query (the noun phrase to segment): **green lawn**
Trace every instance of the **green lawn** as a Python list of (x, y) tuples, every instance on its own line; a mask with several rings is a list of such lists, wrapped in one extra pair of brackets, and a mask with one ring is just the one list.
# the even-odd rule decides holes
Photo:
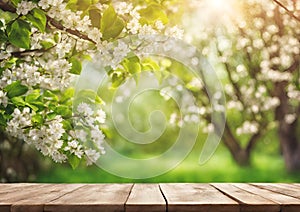
[(231, 158), (228, 152), (224, 147), (220, 146), (212, 158), (204, 165), (200, 166), (198, 163), (198, 155), (201, 149), (199, 147), (195, 147), (192, 153), (177, 167), (173, 170), (163, 175), (153, 178), (141, 180), (135, 180), (122, 178), (114, 176), (106, 172), (95, 166), (89, 167), (88, 168), (81, 166), (75, 170), (72, 170), (68, 165), (53, 165), (51, 162), (51, 167), (40, 173), (37, 177), (36, 182), (61, 183), (61, 182), (72, 183), (107, 183), (130, 182), (211, 182), (300, 182), (300, 173), (289, 174), (285, 171), (283, 159), (275, 154), (259, 154), (257, 151), (252, 158), (252, 166), (243, 168), (238, 167)]

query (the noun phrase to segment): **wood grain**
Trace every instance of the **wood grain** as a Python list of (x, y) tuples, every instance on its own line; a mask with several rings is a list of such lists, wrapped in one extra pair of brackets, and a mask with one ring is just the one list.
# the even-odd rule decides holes
[(124, 211), (125, 204), (128, 197), (131, 189), (133, 185), (131, 184), (88, 184), (65, 195), (55, 200), (45, 204), (44, 211), (63, 212), (71, 211), (78, 212), (84, 211), (87, 212), (102, 211), (100, 212), (109, 211)]
[(273, 191), (274, 192), (282, 194), (293, 197), (300, 199), (300, 189), (296, 188), (292, 188), (288, 186), (290, 184), (282, 185), (284, 184), (279, 185), (281, 184), (262, 183), (254, 183), (252, 184), (258, 187)]
[(0, 212), (41, 212), (46, 211), (50, 212), (85, 211), (127, 211), (131, 212), (140, 211), (195, 211), (199, 212), (204, 211), (232, 212), (239, 211), (258, 211), (269, 212), (273, 211), (290, 212), (296, 212), (300, 211), (300, 184), (293, 184), (279, 183), (275, 184), (265, 183), (223, 183), (201, 184), (176, 183), (172, 184), (77, 184), (21, 184), (0, 184)]
[(32, 191), (29, 198), (19, 200), (15, 203), (12, 204), (11, 208), (11, 212), (20, 212), (24, 211), (24, 212), (28, 211), (33, 212), (43, 212), (44, 210), (44, 205), (49, 202), (59, 198), (70, 192), (84, 186), (81, 184), (48, 184), (43, 187), (44, 188), (39, 188), (34, 191)]
[(244, 190), (240, 188), (234, 186), (234, 185), (226, 183), (227, 184), (221, 183), (214, 183), (213, 186), (218, 189), (225, 193), (232, 198), (240, 202), (240, 211), (244, 212), (245, 211), (250, 212), (254, 211), (259, 212), (259, 211), (264, 212), (266, 211), (271, 212), (279, 212), (280, 210), (280, 205), (277, 203), (270, 200)]
[[(31, 198), (31, 195), (36, 192), (46, 187), (46, 185), (42, 184), (27, 186), (24, 187), (23, 185), (13, 184), (17, 186), (9, 191), (7, 191), (0, 194), (0, 212), (10, 211), (11, 207), (11, 205), (22, 200)], [(5, 189), (1, 190), (4, 191), (4, 190)]]
[(161, 192), (158, 184), (135, 184), (132, 189), (128, 199), (126, 203), (126, 212), (138, 212), (142, 211), (144, 212), (148, 211), (157, 212), (166, 211), (166, 203), (164, 198)]
[(167, 207), (168, 211), (199, 211), (197, 212), (215, 211), (230, 212), (239, 211), (239, 206), (237, 202), (231, 199), (220, 192), (211, 186), (207, 184), (160, 184), (161, 189), (167, 201), (168, 205)]
[(288, 196), (270, 191), (271, 190), (266, 190), (249, 184), (241, 183), (234, 183), (233, 185), (237, 187), (247, 191), (254, 194), (258, 195), (265, 198), (277, 203), (281, 205), (281, 212), (299, 212), (300, 210), (300, 201), (299, 199)]

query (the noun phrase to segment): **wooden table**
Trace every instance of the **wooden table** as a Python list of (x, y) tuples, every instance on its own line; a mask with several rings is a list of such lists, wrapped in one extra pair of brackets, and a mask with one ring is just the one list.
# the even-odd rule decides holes
[(229, 183), (223, 184), (219, 183), (203, 184), (165, 184), (160, 184), (0, 184), (0, 211), (26, 211), (30, 212), (51, 211), (55, 212), (64, 211), (136, 211), (140, 212), (147, 211), (187, 211), (208, 212), (206, 211), (221, 212), (226, 211), (230, 212), (241, 211), (262, 211), (266, 212), (273, 211), (282, 212), (287, 211), (300, 212), (300, 184), (279, 184), (253, 183), (249, 184), (235, 183)]

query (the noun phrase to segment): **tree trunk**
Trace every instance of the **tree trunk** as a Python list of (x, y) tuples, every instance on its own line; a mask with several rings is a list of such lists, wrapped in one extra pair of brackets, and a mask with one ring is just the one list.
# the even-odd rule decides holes
[[(281, 150), (285, 161), (286, 169), (291, 172), (300, 171), (300, 149), (299, 136), (297, 136), (297, 130), (298, 118), (292, 123), (286, 123), (285, 116), (290, 113), (291, 109), (289, 104), (289, 100), (285, 90), (286, 84), (282, 82), (277, 84), (275, 88), (275, 92), (276, 96), (280, 99), (280, 104), (276, 110), (276, 119), (279, 123), (279, 127), (278, 132)], [(297, 112), (299, 112), (299, 108)]]
[(39, 159), (36, 151), (31, 148), (26, 144), (22, 141), (13, 138), (8, 136), (1, 132), (0, 133), (0, 182), (25, 182), (29, 181), (34, 180), (36, 174), (39, 170)]
[(233, 156), (238, 165), (242, 167), (250, 166), (251, 165), (250, 158), (250, 152), (246, 151), (245, 149), (241, 149), (240, 151), (235, 153)]
[(284, 120), (279, 123), (279, 137), (282, 149), (284, 159), (287, 170), (292, 172), (296, 171), (300, 171), (300, 145), (297, 138), (296, 133), (296, 124), (298, 123), (294, 122), (293, 124), (288, 124), (284, 122)]
[(237, 141), (233, 134), (232, 133), (227, 123), (226, 123), (224, 132), (223, 141), (226, 147), (227, 147), (236, 163), (240, 166), (251, 166), (250, 159), (251, 148), (243, 149)]

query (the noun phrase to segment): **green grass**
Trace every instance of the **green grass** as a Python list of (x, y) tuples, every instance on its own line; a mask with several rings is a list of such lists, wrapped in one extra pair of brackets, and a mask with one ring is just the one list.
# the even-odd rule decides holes
[(157, 177), (140, 180), (135, 180), (117, 177), (106, 172), (95, 166), (89, 167), (88, 168), (81, 166), (75, 170), (72, 170), (68, 165), (51, 165), (51, 167), (40, 173), (37, 177), (36, 182), (61, 183), (113, 183), (136, 182), (148, 182), (152, 183), (165, 182), (300, 182), (300, 173), (289, 174), (285, 171), (283, 159), (280, 156), (274, 155), (259, 154), (258, 152), (254, 153), (252, 157), (252, 166), (242, 168), (236, 165), (234, 161), (231, 158), (229, 153), (225, 148), (221, 146), (210, 160), (205, 164), (201, 166), (198, 163), (198, 155), (201, 149), (195, 147), (193, 151), (179, 166), (167, 173)]

